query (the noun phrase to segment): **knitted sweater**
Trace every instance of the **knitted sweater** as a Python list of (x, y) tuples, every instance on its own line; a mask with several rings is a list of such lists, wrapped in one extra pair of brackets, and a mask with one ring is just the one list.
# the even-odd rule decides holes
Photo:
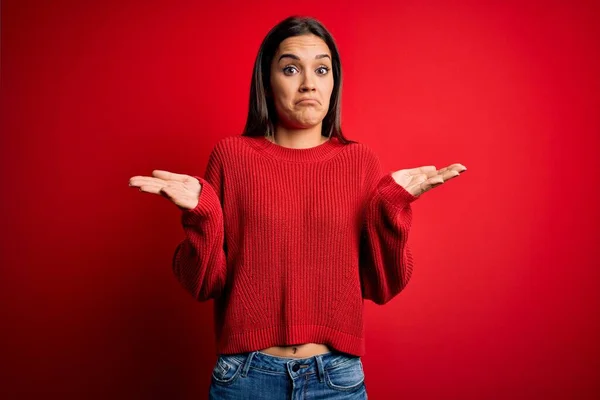
[(193, 210), (182, 210), (181, 220), (185, 237), (175, 250), (172, 265), (174, 274), (183, 287), (199, 301), (214, 300), (214, 324), (217, 354), (247, 352), (270, 347), (312, 342), (325, 344), (336, 350), (359, 356), (365, 353), (363, 318), (364, 298), (380, 305), (387, 303), (406, 286), (413, 269), (412, 257), (407, 242), (412, 217), (411, 202), (418, 199), (394, 181), (390, 173), (384, 173), (379, 160), (372, 150), (362, 143), (341, 144), (335, 137), (313, 148), (297, 149), (280, 146), (264, 138), (238, 135), (221, 138), (211, 150), (204, 177), (195, 176), (202, 185), (198, 204)]

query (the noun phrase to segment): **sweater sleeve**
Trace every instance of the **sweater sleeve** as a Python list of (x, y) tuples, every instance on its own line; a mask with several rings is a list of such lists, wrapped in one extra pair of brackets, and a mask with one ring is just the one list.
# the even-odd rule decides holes
[(222, 176), (222, 158), (217, 144), (210, 154), (204, 177), (194, 176), (201, 183), (201, 188), (198, 205), (194, 209), (182, 211), (181, 220), (185, 236), (176, 249), (173, 257), (172, 266), (174, 274), (183, 287), (199, 301), (204, 301), (219, 297), (224, 287), (226, 279), (226, 258), (224, 238), (224, 221), (221, 196)]
[(379, 160), (375, 155), (367, 160), (364, 172), (364, 186), (367, 199), (365, 203), (364, 216), (361, 232), (360, 247), (360, 259), (359, 266), (363, 298), (371, 300), (377, 304), (382, 305), (388, 302), (404, 289), (410, 279), (413, 268), (413, 260), (407, 241), (411, 225), (412, 217), (411, 203), (419, 198), (407, 191), (392, 178), (391, 173), (384, 174)]

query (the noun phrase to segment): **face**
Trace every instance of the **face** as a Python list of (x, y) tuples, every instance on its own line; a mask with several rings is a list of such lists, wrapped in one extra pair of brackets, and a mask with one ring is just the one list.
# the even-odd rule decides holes
[(268, 94), (273, 98), (279, 121), (289, 128), (300, 129), (313, 127), (321, 123), (327, 113), (334, 84), (332, 66), (331, 53), (325, 42), (317, 36), (310, 34), (290, 37), (281, 42), (271, 63), (271, 76), (270, 81), (271, 89)]

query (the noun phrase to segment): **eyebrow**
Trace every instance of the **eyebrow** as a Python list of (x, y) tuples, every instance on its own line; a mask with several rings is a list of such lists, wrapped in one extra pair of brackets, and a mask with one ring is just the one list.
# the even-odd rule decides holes
[[(284, 53), (286, 54), (283, 54), (279, 57), (278, 62), (283, 58), (288, 57), (296, 60), (300, 60), (300, 59), (297, 55), (289, 53)], [(315, 59), (328, 58), (331, 60), (331, 57), (327, 54), (320, 54), (316, 56), (315, 55)]]

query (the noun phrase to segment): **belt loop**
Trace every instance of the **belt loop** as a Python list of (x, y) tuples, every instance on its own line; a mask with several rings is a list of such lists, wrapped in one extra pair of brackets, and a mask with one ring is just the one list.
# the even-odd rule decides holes
[(256, 353), (256, 351), (252, 351), (250, 352), (249, 352), (244, 363), (242, 371), (242, 377), (246, 377), (248, 373), (249, 368), (253, 357)]
[(316, 355), (315, 357), (317, 364), (317, 371), (319, 382), (323, 382), (324, 376), (324, 368), (322, 359), (323, 355)]

